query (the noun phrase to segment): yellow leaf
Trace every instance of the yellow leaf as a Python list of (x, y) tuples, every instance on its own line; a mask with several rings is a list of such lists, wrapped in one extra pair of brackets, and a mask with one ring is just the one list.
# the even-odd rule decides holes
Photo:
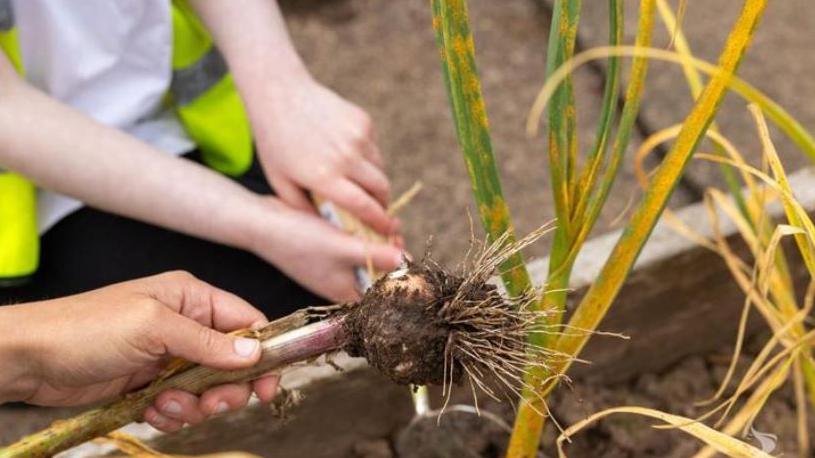
[(622, 413), (634, 414), (654, 418), (693, 436), (707, 444), (717, 451), (730, 457), (743, 458), (772, 458), (770, 455), (740, 440), (716, 430), (704, 424), (685, 417), (670, 414), (653, 409), (633, 406), (624, 406), (605, 410), (594, 414), (584, 420), (569, 427), (558, 437), (557, 442), (559, 456), (563, 458), (567, 456), (563, 447), (563, 442), (576, 433), (598, 420), (613, 414)]

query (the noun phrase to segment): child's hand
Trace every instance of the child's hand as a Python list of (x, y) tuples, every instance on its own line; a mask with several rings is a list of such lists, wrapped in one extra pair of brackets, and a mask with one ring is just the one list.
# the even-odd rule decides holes
[(266, 204), (270, 211), (264, 212), (266, 217), (253, 228), (248, 228), (252, 234), (250, 250), (273, 264), (279, 269), (305, 287), (322, 296), (337, 303), (359, 299), (354, 272), (356, 266), (367, 266), (369, 257), (374, 270), (389, 271), (399, 266), (402, 260), (402, 250), (396, 246), (380, 243), (368, 242), (339, 230), (315, 214), (292, 209), (273, 198), (265, 197)]
[(370, 118), (365, 112), (309, 78), (300, 78), (278, 87), (264, 102), (262, 115), (257, 115), (252, 119), (261, 162), (270, 182), (282, 200), (294, 208), (313, 211), (313, 207), (305, 191), (314, 193), (339, 205), (379, 232), (385, 235), (396, 234), (397, 222), (385, 212), (390, 190), (390, 184), (383, 170), (383, 161), (376, 143)]

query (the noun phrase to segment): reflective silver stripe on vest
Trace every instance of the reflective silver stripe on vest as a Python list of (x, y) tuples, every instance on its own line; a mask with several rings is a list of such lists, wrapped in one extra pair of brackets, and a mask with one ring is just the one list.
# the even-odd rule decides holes
[(4, 32), (9, 30), (13, 28), (15, 24), (13, 11), (12, 7), (11, 0), (0, 0), (0, 32)]
[(216, 84), (227, 75), (228, 71), (226, 63), (222, 56), (215, 46), (211, 46), (210, 50), (196, 62), (182, 69), (173, 71), (172, 79), (170, 90), (175, 100), (178, 105), (186, 105), (191, 103)]

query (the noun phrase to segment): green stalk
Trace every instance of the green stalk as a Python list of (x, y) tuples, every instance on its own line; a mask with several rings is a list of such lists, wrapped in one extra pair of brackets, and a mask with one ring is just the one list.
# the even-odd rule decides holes
[[(610, 56), (608, 60), (608, 76), (605, 85), (600, 118), (598, 125), (595, 143), (588, 157), (589, 163), (581, 172), (577, 180), (573, 180), (568, 188), (573, 190), (567, 200), (574, 203), (567, 213), (558, 212), (558, 224), (550, 256), (549, 275), (547, 281), (548, 289), (554, 290), (546, 295), (545, 309), (555, 311), (549, 320), (549, 324), (557, 324), (561, 322), (567, 296), (566, 291), (574, 259), (569, 257), (575, 242), (575, 232), (586, 226), (592, 227), (596, 219), (587, 221), (583, 216), (592, 191), (596, 186), (597, 177), (605, 159), (617, 104), (617, 92), (619, 84), (619, 56)], [(566, 25), (553, 26), (553, 32), (550, 38), (550, 56), (558, 51), (552, 47), (551, 42), (564, 41), (568, 51), (557, 59), (558, 66), (572, 57), (575, 37), (571, 36), (563, 38), (557, 32), (564, 30), (577, 34), (577, 13), (574, 6), (569, 10), (570, 14), (564, 18)], [(622, 39), (622, 2), (618, 0), (609, 0), (609, 42), (613, 45), (619, 44)], [(549, 105), (550, 131), (564, 125), (560, 120), (562, 112), (574, 112), (574, 109), (552, 109), (555, 105)], [(564, 136), (550, 132), (550, 151), (562, 148), (556, 145), (553, 141), (570, 135), (567, 122)], [(556, 161), (550, 160), (550, 165), (553, 175), (558, 173)], [(545, 345), (549, 342), (547, 336), (542, 336), (544, 340), (535, 343)], [(556, 181), (553, 176), (553, 193), (557, 193)], [(556, 66), (549, 66), (549, 75), (556, 70)]]
[[(588, 158), (590, 162), (581, 175), (576, 193), (577, 197), (574, 215), (583, 215), (588, 201), (588, 197), (596, 182), (596, 177), (601, 169), (607, 152), (615, 115), (616, 114), (620, 76), (620, 56), (610, 55), (607, 61), (606, 79), (598, 127), (594, 146)], [(609, 0), (609, 46), (617, 46), (622, 42), (623, 34), (623, 2), (619, 0)]]
[[(572, 80), (569, 76), (557, 89), (553, 95), (549, 111), (549, 157), (550, 173), (556, 214), (558, 218), (557, 232), (570, 233), (570, 215), (573, 208), (572, 199), (575, 189), (574, 171), (576, 162), (576, 115)], [(554, 7), (548, 47), (546, 72), (548, 76), (573, 55), (581, 4), (580, 0), (556, 0)], [(556, 233), (555, 238), (559, 238)]]
[[(623, 159), (636, 123), (644, 87), (647, 70), (648, 59), (643, 56), (633, 59), (629, 81), (626, 89), (625, 100), (617, 133), (612, 149), (609, 163), (606, 167), (600, 180), (598, 189), (590, 196), (585, 213), (581, 216), (580, 231), (576, 234), (569, 253), (569, 259), (573, 262), (581, 246), (587, 238), (605, 203)], [(635, 46), (644, 48), (650, 46), (654, 23), (654, 0), (641, 0), (639, 10), (639, 22)]]
[[(568, 78), (557, 88), (548, 111), (549, 127), (548, 137), (550, 177), (557, 221), (550, 258), (547, 288), (553, 291), (541, 297), (539, 307), (554, 312), (544, 320), (549, 324), (559, 324), (565, 306), (571, 265), (564, 265), (565, 257), (569, 250), (572, 234), (572, 215), (579, 190), (575, 176), (577, 148), (576, 127), (576, 115), (572, 79)], [(557, 0), (554, 6), (547, 53), (547, 78), (574, 54), (581, 0)], [(518, 416), (511, 440), (521, 437), (525, 440), (536, 426), (528, 422), (523, 413), (537, 397), (533, 391), (524, 388)], [(530, 343), (543, 347), (551, 346), (553, 339), (545, 333), (534, 333), (529, 336)], [(528, 368), (527, 385), (534, 386), (538, 371), (533, 368)], [(604, 98), (604, 109), (611, 113), (612, 103)], [(607, 81), (606, 94), (612, 91)], [(604, 137), (599, 136), (598, 147)], [(610, 117), (604, 117), (610, 125)]]
[[(492, 241), (506, 233), (510, 234), (509, 244), (515, 240), (509, 209), (504, 198), (490, 138), (489, 125), (476, 66), (473, 40), (469, 25), (466, 0), (431, 0), (431, 4), (436, 41), (441, 58), (443, 76), (454, 118), (458, 141), (464, 157), (483, 227)], [(500, 266), (502, 279), (510, 295), (520, 295), (529, 289), (532, 284), (521, 253), (517, 253)]]
[[(619, 69), (617, 59), (609, 58), (610, 77), (607, 82), (597, 141), (579, 188), (584, 189), (584, 194), (577, 199), (578, 204), (570, 218), (574, 220), (573, 231), (568, 232), (560, 230), (556, 232), (550, 259), (549, 274), (547, 285), (552, 291), (546, 295), (547, 309), (556, 311), (552, 323), (560, 324), (566, 301), (568, 284), (577, 253), (593, 227), (605, 202), (627, 148), (639, 109), (647, 68), (647, 58), (634, 59), (618, 131), (609, 157), (604, 157), (615, 105), (610, 102), (612, 98), (616, 100), (616, 91)], [(545, 419), (543, 415), (545, 394), (540, 391), (543, 383), (551, 374), (541, 368), (529, 369), (523, 396), (525, 401), (519, 407), (507, 457), (533, 456), (538, 447)], [(654, 0), (642, 0), (640, 8), (640, 22), (636, 41), (638, 46), (649, 46), (653, 27)], [(609, 1), (610, 34), (609, 39), (612, 46), (618, 45), (622, 38), (622, 1)], [(601, 174), (600, 169), (603, 162), (608, 162)], [(553, 342), (546, 342), (549, 348)]]
[[(677, 52), (683, 56), (693, 57), (690, 46), (681, 30), (681, 24), (677, 22), (671, 7), (666, 0), (657, 0), (657, 7), (663, 22), (667, 30), (674, 38), (673, 44)], [(740, 212), (751, 225), (755, 225), (746, 203), (742, 190), (743, 184), (732, 166), (722, 163), (719, 167), (728, 189), (735, 201)], [(684, 74), (693, 98), (697, 99), (703, 88), (701, 77), (698, 70), (687, 60), (681, 64)], [(724, 147), (715, 141), (713, 146), (715, 153), (727, 158)], [(714, 121), (709, 128), (714, 131), (719, 131)]]
[[(695, 103), (670, 151), (652, 178), (638, 207), (629, 222), (597, 279), (592, 285), (576, 310), (569, 324), (578, 329), (591, 330), (595, 329), (615, 298), (664, 208), (681, 175), (717, 111), (730, 81), (743, 57), (766, 6), (768, 0), (745, 0), (744, 6), (736, 23), (732, 29), (719, 60), (719, 71), (715, 73)], [(588, 340), (588, 334), (562, 334), (555, 350), (577, 356)], [(571, 362), (567, 361), (557, 368), (560, 374), (568, 369)]]

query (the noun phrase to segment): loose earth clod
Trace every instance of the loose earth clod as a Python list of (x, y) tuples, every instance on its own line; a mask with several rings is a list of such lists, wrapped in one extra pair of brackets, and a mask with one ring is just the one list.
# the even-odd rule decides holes
[(423, 385), (430, 384), (448, 386), (460, 383), (466, 375), (472, 385), (494, 398), (516, 391), (523, 385), (523, 371), (533, 365), (547, 365), (554, 356), (545, 349), (529, 346), (527, 339), (530, 332), (548, 332), (541, 325), (542, 312), (527, 307), (536, 295), (532, 291), (522, 297), (506, 298), (487, 280), (507, 257), (541, 235), (537, 232), (513, 244), (501, 239), (487, 246), (461, 275), (451, 274), (431, 261), (410, 263), (378, 280), (358, 303), (349, 305), (344, 323), (348, 340), (345, 350), (353, 356), (364, 356), (369, 363), (397, 383)]
[[(445, 352), (453, 329), (442, 317), (440, 312), (455, 296), (463, 280), (439, 269), (412, 262), (410, 265), (386, 275), (374, 284), (371, 289), (351, 311), (346, 320), (350, 341), (346, 349), (353, 356), (363, 356), (374, 366), (394, 381), (401, 384), (443, 384), (445, 374)], [(454, 370), (454, 379), (460, 379), (461, 370)]]

